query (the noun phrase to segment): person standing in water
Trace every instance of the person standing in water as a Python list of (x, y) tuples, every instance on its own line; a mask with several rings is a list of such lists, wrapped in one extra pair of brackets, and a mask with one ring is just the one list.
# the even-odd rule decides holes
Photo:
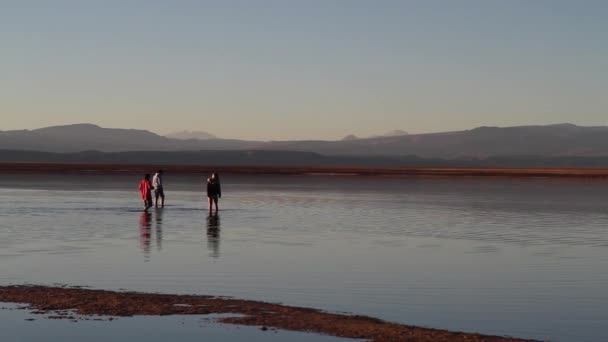
[(161, 202), (161, 208), (164, 208), (165, 197), (163, 187), (162, 176), (163, 172), (162, 170), (158, 170), (153, 177), (152, 181), (152, 185), (154, 189), (155, 199), (155, 208), (158, 208), (158, 202), (160, 196)]
[(209, 211), (211, 214), (214, 204), (216, 214), (219, 210), (218, 203), (221, 196), (221, 188), (219, 176), (217, 173), (213, 173), (210, 178), (207, 179), (207, 194), (209, 206)]
[(144, 211), (147, 211), (152, 205), (152, 200), (151, 191), (152, 187), (150, 181), (150, 175), (146, 173), (144, 177), (139, 184), (139, 189), (141, 196), (142, 201), (143, 199), (144, 205)]

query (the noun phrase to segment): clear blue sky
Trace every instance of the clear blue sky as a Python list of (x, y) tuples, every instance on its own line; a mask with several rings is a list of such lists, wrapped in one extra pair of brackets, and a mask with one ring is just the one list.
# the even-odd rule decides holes
[(465, 129), (483, 125), (510, 125), (570, 122), (585, 125), (608, 125), (608, 1), (510, 0), (330, 1), (251, 1), (129, 1), (59, 1), (0, 0), (0, 130), (43, 127), (49, 125), (88, 122), (110, 127), (142, 128), (162, 133), (185, 129), (208, 131), (222, 137), (264, 139), (338, 138), (351, 133), (364, 136), (396, 129), (419, 132)]

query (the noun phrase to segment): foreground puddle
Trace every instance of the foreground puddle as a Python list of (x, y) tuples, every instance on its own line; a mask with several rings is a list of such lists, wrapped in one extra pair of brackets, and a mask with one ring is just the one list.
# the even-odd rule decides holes
[(0, 303), (0, 326), (3, 342), (39, 341), (58, 342), (83, 340), (81, 341), (104, 342), (108, 341), (127, 342), (143, 340), (147, 342), (175, 341), (186, 342), (202, 341), (217, 342), (229, 341), (240, 342), (284, 341), (303, 342), (348, 342), (356, 340), (307, 333), (277, 330), (270, 330), (264, 331), (257, 327), (237, 326), (217, 323), (217, 320), (228, 316), (224, 315), (178, 315), (165, 317), (153, 316), (140, 316), (115, 318), (106, 316), (83, 316), (71, 313), (75, 319), (53, 319), (54, 313), (36, 314), (20, 305), (8, 303)]

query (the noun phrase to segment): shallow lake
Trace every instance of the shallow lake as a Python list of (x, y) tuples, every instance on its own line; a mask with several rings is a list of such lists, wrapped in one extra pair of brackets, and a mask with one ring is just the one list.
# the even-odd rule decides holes
[(231, 296), (369, 315), (401, 323), (445, 329), (561, 341), (608, 341), (604, 324), (608, 318), (608, 180), (574, 179), (297, 176), (223, 176), (223, 196), (218, 217), (207, 215), (203, 177), (166, 174), (165, 178), (166, 208), (143, 213), (137, 190), (139, 176), (61, 175), (0, 175), (0, 285), (29, 283), (83, 285), (99, 288)]

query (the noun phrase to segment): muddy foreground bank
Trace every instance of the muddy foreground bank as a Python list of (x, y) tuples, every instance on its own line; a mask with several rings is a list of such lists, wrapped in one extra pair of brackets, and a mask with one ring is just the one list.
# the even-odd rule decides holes
[(271, 328), (323, 334), (341, 337), (362, 339), (377, 342), (393, 342), (397, 341), (420, 342), (466, 341), (471, 342), (512, 342), (533, 341), (515, 338), (456, 332), (410, 326), (386, 322), (370, 317), (330, 313), (314, 309), (294, 307), (277, 304), (210, 296), (161, 294), (128, 292), (120, 292), (64, 287), (26, 286), (0, 286), (0, 302), (27, 304), (29, 308), (39, 313), (51, 314), (71, 310), (79, 315), (90, 316), (98, 315), (120, 317), (139, 315), (190, 315), (227, 314), (244, 315), (218, 319), (221, 323), (252, 326), (258, 326), (265, 330)]

